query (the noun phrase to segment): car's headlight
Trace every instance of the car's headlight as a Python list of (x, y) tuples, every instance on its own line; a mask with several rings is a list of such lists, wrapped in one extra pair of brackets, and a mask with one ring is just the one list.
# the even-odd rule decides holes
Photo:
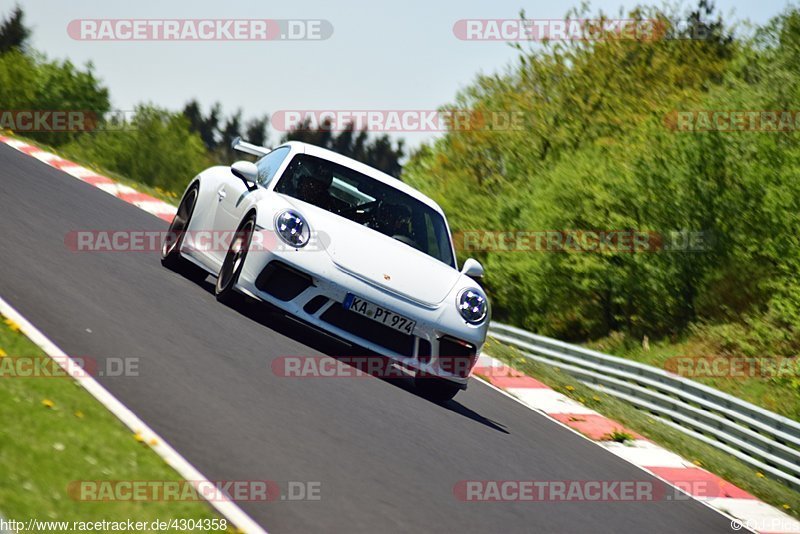
[(308, 243), (310, 235), (310, 230), (308, 225), (301, 215), (293, 210), (285, 210), (277, 215), (275, 223), (276, 231), (282, 240), (293, 247), (299, 248), (304, 246)]
[(457, 303), (460, 314), (469, 324), (478, 324), (482, 322), (486, 319), (488, 311), (488, 303), (484, 294), (477, 289), (468, 288), (461, 291), (458, 296)]

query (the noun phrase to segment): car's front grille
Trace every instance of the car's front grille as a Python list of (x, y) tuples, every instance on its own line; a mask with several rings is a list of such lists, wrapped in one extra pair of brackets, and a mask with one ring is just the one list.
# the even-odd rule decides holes
[(282, 301), (287, 302), (295, 298), (306, 289), (314, 284), (310, 276), (295, 269), (279, 261), (272, 261), (266, 265), (257, 278), (255, 284), (258, 289), (265, 292)]
[(335, 303), (319, 317), (330, 324), (370, 342), (374, 343), (404, 356), (413, 357), (414, 353), (414, 344), (415, 336), (404, 334), (389, 327), (345, 309), (340, 303)]
[(439, 354), (438, 363), (442, 370), (460, 377), (466, 378), (475, 362), (476, 358), (476, 347), (469, 343), (449, 336), (445, 336), (439, 339)]

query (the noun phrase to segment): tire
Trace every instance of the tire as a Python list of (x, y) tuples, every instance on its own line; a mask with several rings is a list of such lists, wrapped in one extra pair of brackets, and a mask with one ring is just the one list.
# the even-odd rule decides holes
[(425, 398), (433, 402), (441, 404), (451, 400), (462, 388), (456, 383), (421, 372), (417, 372), (414, 381), (415, 387), (418, 393)]
[(163, 266), (196, 281), (202, 281), (208, 275), (206, 271), (182, 257), (180, 253), (180, 248), (193, 213), (199, 193), (199, 187), (195, 185), (188, 190), (184, 195), (161, 246), (161, 262)]
[(255, 228), (255, 215), (249, 215), (240, 225), (232, 240), (218, 275), (215, 288), (215, 294), (218, 301), (227, 304), (232, 304), (239, 298), (234, 288), (237, 282), (243, 266), (252, 238), (253, 232)]

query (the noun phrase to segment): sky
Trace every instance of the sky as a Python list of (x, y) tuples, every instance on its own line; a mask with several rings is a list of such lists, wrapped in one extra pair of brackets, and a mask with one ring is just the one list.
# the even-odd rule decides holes
[[(240, 108), (246, 118), (288, 110), (340, 109), (345, 110), (434, 110), (450, 101), (480, 73), (500, 72), (519, 54), (507, 43), (495, 41), (467, 41), (456, 39), (452, 27), (458, 19), (515, 19), (523, 8), (530, 19), (561, 19), (574, 3), (521, 0), (414, 0), (386, 2), (347, 0), (315, 0), (284, 2), (261, 0), (135, 0), (0, 0), (0, 12), (4, 16), (17, 4), (24, 8), (26, 24), (33, 29), (32, 46), (52, 58), (69, 59), (78, 64), (94, 63), (96, 73), (110, 90), (113, 109), (128, 110), (145, 101), (177, 111), (190, 99), (197, 99), (206, 111), (213, 102), (220, 102), (226, 115)], [(334, 31), (327, 40), (295, 41), (224, 41), (202, 42), (174, 41), (95, 41), (72, 39), (66, 29), (73, 19), (187, 19), (322, 19), (330, 22)], [(788, 4), (781, 0), (717, 0), (717, 7), (727, 18), (762, 23), (781, 12)], [(600, 10), (612, 15), (641, 2), (604, 0), (590, 3), (593, 14)], [(419, 132), (400, 134), (413, 147), (437, 134)], [(275, 143), (282, 133), (271, 130), (269, 139)]]

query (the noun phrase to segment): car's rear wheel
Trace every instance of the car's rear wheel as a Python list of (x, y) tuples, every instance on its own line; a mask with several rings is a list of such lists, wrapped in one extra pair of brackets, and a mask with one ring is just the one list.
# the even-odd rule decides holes
[(244, 264), (245, 259), (250, 246), (255, 225), (255, 215), (250, 215), (244, 220), (235, 234), (232, 240), (218, 276), (215, 291), (217, 300), (230, 305), (237, 297), (236, 293), (234, 289)]
[(452, 399), (461, 389), (459, 385), (453, 382), (420, 371), (416, 374), (414, 382), (417, 392), (422, 396), (436, 403), (443, 403)]
[(195, 184), (184, 195), (181, 201), (161, 246), (161, 265), (192, 279), (204, 279), (207, 274), (203, 269), (187, 260), (180, 253), (180, 249), (195, 207), (198, 196), (198, 188)]

